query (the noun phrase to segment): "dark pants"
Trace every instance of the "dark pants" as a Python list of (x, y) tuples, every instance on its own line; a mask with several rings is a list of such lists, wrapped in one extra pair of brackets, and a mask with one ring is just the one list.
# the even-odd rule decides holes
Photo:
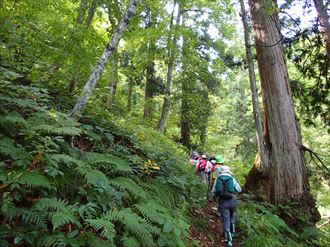
[(218, 205), (219, 212), (220, 212), (223, 224), (224, 229), (225, 233), (226, 231), (231, 232), (234, 230), (230, 228), (233, 226), (231, 225), (235, 224), (236, 213), (235, 213), (237, 202), (237, 200), (235, 196), (233, 198), (229, 199), (223, 199), (219, 198)]

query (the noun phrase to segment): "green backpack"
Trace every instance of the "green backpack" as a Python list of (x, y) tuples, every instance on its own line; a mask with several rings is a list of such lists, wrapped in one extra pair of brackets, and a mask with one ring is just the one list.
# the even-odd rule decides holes
[(233, 177), (225, 175), (220, 175), (216, 181), (215, 192), (217, 196), (221, 198), (228, 199), (232, 198), (234, 195), (234, 186)]

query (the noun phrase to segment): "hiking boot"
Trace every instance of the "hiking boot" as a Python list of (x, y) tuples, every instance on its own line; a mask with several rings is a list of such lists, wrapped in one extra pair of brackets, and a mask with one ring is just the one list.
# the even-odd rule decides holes
[(232, 239), (231, 232), (225, 232), (225, 236), (227, 243), (227, 247), (232, 247), (233, 246), (232, 241), (233, 243)]

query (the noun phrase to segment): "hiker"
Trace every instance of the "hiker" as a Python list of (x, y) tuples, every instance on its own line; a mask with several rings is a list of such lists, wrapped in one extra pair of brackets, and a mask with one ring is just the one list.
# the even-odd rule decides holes
[(217, 169), (219, 170), (219, 175), (217, 177), (212, 189), (212, 194), (214, 198), (218, 198), (218, 209), (221, 216), (224, 229), (225, 236), (227, 243), (227, 247), (231, 247), (233, 243), (233, 237), (235, 237), (235, 219), (236, 213), (235, 213), (237, 202), (236, 196), (235, 196), (234, 192), (241, 192), (241, 188), (237, 181), (232, 177), (229, 166), (221, 166)]
[(212, 185), (213, 187), (214, 182), (219, 175), (219, 173), (220, 167), (224, 165), (224, 158), (222, 156), (218, 155), (217, 155), (215, 159), (214, 164), (212, 176)]
[(196, 172), (201, 179), (202, 183), (207, 183), (207, 173), (206, 168), (210, 166), (210, 165), (212, 166), (208, 160), (207, 159), (205, 154), (203, 154), (198, 162), (196, 166)]

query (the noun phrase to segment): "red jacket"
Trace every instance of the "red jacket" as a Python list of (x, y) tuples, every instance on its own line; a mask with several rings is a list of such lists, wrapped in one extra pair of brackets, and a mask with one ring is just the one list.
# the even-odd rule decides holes
[(203, 171), (205, 171), (206, 163), (207, 165), (207, 160), (205, 159), (200, 159), (197, 164), (196, 167), (196, 172), (198, 172), (202, 170)]

